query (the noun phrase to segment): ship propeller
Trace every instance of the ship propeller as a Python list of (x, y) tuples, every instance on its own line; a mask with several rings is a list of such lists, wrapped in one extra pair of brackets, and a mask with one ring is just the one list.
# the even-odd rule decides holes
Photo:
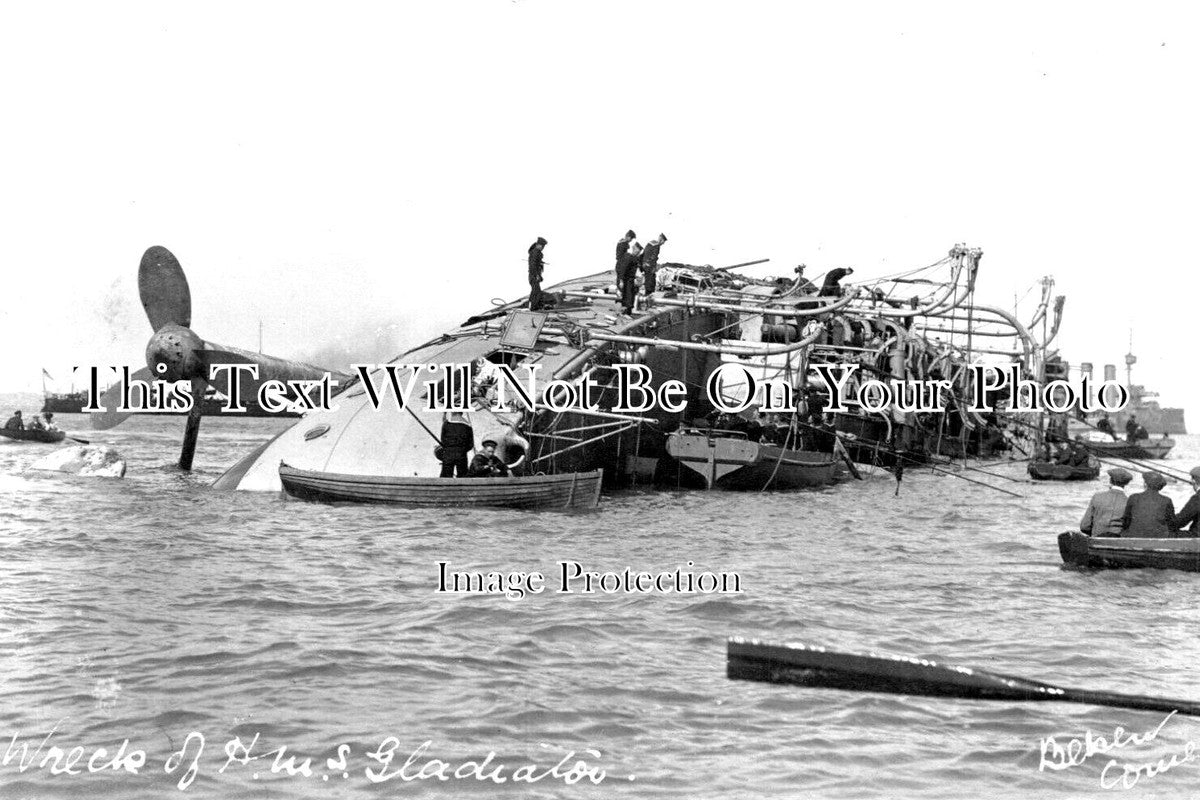
[[(204, 394), (208, 383), (209, 367), (213, 364), (255, 364), (259, 366), (258, 380), (245, 380), (240, 384), (243, 398), (251, 396), (262, 381), (271, 380), (314, 380), (325, 376), (325, 371), (317, 367), (205, 341), (191, 329), (191, 302), (190, 289), (181, 264), (166, 247), (154, 246), (146, 251), (141, 260), (138, 273), (139, 296), (153, 331), (145, 352), (146, 366), (133, 373), (130, 379), (149, 383), (155, 380), (171, 382), (189, 381), (193, 404), (188, 414), (178, 467), (188, 471), (191, 467), (199, 432)], [(101, 430), (116, 427), (131, 414), (117, 410), (122, 401), (122, 385), (118, 383), (106, 390), (99, 402), (105, 411), (91, 413), (92, 428)], [(334, 373), (340, 379), (349, 377)]]

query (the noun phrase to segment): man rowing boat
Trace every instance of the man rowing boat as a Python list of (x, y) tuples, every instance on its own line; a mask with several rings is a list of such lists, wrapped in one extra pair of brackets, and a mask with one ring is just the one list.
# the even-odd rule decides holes
[(1188, 500), (1179, 513), (1173, 517), (1171, 528), (1181, 531), (1190, 523), (1191, 527), (1187, 534), (1179, 534), (1194, 537), (1200, 536), (1200, 467), (1195, 467), (1190, 472), (1192, 486), (1195, 492)]

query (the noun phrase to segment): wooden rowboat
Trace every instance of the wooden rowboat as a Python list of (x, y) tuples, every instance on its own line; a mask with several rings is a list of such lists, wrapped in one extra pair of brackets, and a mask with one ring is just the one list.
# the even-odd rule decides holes
[(1100, 472), (1099, 463), (1094, 460), (1090, 460), (1088, 465), (1082, 466), (1075, 466), (1039, 461), (1030, 462), (1028, 466), (1028, 473), (1034, 480), (1057, 480), (1061, 481), (1078, 480), (1092, 480), (1098, 477)]
[(29, 441), (43, 443), (54, 443), (61, 442), (65, 436), (65, 432), (60, 430), (43, 430), (33, 429), (15, 430), (0, 428), (0, 436), (19, 441)]
[(303, 470), (280, 463), (279, 476), (286, 493), (299, 499), (330, 502), (343, 501), (433, 507), (484, 507), (590, 509), (598, 506), (603, 472), (599, 469), (590, 472), (499, 478), (448, 478), (356, 475)]
[(700, 476), (706, 488), (760, 490), (765, 489), (791, 489), (821, 486), (833, 483), (840, 460), (830, 453), (785, 449), (775, 445), (749, 441), (744, 433), (731, 431), (685, 429), (669, 434), (666, 443), (666, 452), (688, 470)]
[(1157, 440), (1143, 439), (1136, 442), (1122, 441), (1086, 441), (1086, 446), (1089, 452), (1101, 457), (1131, 458), (1140, 459), (1161, 459), (1166, 457), (1175, 445), (1176, 441), (1165, 436)]
[(1065, 564), (1085, 568), (1141, 568), (1174, 569), (1200, 573), (1200, 538), (1190, 537), (1160, 538), (1094, 537), (1075, 531), (1068, 531), (1058, 535), (1059, 550)]

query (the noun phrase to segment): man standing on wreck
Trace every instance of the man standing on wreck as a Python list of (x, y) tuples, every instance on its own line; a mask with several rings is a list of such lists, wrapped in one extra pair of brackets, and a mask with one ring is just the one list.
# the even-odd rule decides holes
[(665, 234), (660, 233), (658, 238), (651, 240), (644, 249), (641, 256), (641, 268), (644, 275), (644, 289), (647, 299), (656, 289), (656, 273), (661, 246), (668, 240)]
[(630, 244), (636, 237), (634, 230), (629, 230), (618, 242), (616, 246), (616, 259), (615, 263), (616, 283), (618, 294), (623, 292), (623, 285), (625, 267), (628, 261), (628, 253), (630, 248)]
[(542, 237), (538, 237), (536, 241), (528, 248), (528, 278), (530, 287), (529, 302), (529, 309), (535, 311), (542, 307), (542, 294), (540, 286), (544, 270), (543, 251), (548, 241)]

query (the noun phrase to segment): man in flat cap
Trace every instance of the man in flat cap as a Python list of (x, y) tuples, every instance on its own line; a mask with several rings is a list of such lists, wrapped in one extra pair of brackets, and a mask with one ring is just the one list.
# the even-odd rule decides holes
[(1137, 538), (1163, 538), (1172, 536), (1171, 525), (1175, 517), (1173, 501), (1159, 492), (1166, 484), (1166, 479), (1158, 472), (1150, 471), (1143, 473), (1145, 491), (1129, 496), (1122, 522), (1122, 536)]
[[(1195, 492), (1192, 497), (1188, 499), (1181, 511), (1174, 517), (1171, 527), (1181, 532), (1177, 535), (1195, 537), (1200, 536), (1200, 467), (1195, 467), (1190, 472), (1192, 487)], [(1186, 532), (1182, 531), (1190, 522), (1191, 528)]]
[(531, 310), (535, 311), (540, 309), (542, 305), (542, 294), (540, 286), (544, 272), (543, 251), (548, 241), (542, 237), (538, 237), (528, 250), (528, 278), (530, 286), (529, 304)]
[(1122, 487), (1126, 486), (1132, 479), (1132, 474), (1123, 468), (1113, 468), (1108, 470), (1110, 481), (1110, 488), (1096, 493), (1091, 499), (1080, 524), (1080, 531), (1095, 536), (1120, 536), (1127, 499)]

